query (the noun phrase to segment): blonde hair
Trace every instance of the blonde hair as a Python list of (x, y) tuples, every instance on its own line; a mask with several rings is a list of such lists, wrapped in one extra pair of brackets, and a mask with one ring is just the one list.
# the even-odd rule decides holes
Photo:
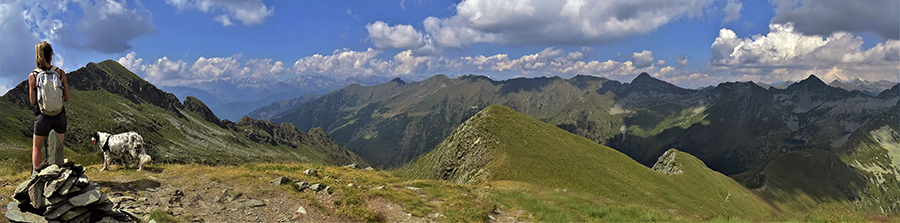
[(38, 69), (42, 69), (51, 67), (51, 61), (53, 53), (53, 48), (52, 50), (51, 44), (46, 41), (43, 41), (35, 46), (36, 54), (36, 64)]

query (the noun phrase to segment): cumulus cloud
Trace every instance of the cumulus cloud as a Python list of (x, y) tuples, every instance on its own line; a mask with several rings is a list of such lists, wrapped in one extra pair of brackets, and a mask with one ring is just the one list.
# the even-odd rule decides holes
[(633, 62), (635, 67), (638, 68), (642, 68), (647, 67), (652, 65), (654, 61), (654, 58), (651, 51), (645, 50), (641, 52), (636, 52), (632, 54)]
[(379, 49), (391, 48), (412, 49), (421, 47), (425, 44), (423, 35), (415, 30), (411, 25), (401, 25), (389, 26), (388, 24), (378, 20), (377, 22), (368, 24), (365, 26), (368, 32), (368, 37), (375, 45)]
[(706, 73), (690, 71), (683, 69), (678, 69), (671, 66), (667, 66), (659, 69), (656, 73), (652, 73), (651, 76), (686, 88), (695, 88), (712, 85), (715, 85), (726, 80), (725, 77), (712, 75)]
[(742, 2), (738, 0), (728, 0), (728, 1), (725, 7), (724, 6), (725, 17), (723, 20), (723, 24), (739, 19), (741, 16), (740, 11), (741, 13), (742, 7)]
[(645, 34), (655, 30), (661, 26), (685, 17), (696, 17), (702, 15), (704, 7), (714, 1), (672, 0), (625, 1), (574, 0), (564, 1), (509, 0), (465, 0), (456, 5), (456, 14), (448, 18), (427, 17), (423, 22), (423, 31), (418, 31), (421, 35), (435, 39), (436, 44), (441, 47), (461, 48), (480, 42), (515, 45), (561, 44), (576, 45), (590, 45), (618, 40), (626, 36)]
[[(791, 24), (770, 24), (770, 32), (765, 35), (757, 35), (746, 39), (737, 37), (734, 32), (728, 29), (721, 29), (718, 36), (712, 46), (712, 51), (708, 65), (711, 70), (718, 71), (725, 71), (745, 75), (750, 79), (754, 75), (770, 75), (769, 79), (792, 80), (803, 79), (812, 73), (822, 75), (830, 73), (834, 78), (849, 75), (871, 80), (897, 80), (896, 74), (900, 69), (897, 65), (900, 60), (900, 41), (890, 39), (864, 51), (860, 49), (863, 43), (862, 38), (843, 32), (834, 33), (825, 38), (814, 35), (805, 35), (795, 30)], [(745, 73), (751, 71), (756, 73)]]
[(676, 56), (675, 59), (676, 63), (680, 64), (680, 65), (684, 66), (688, 65), (689, 61), (689, 57), (685, 56)]
[(243, 60), (241, 54), (237, 54), (229, 57), (200, 57), (192, 63), (187, 62), (183, 60), (172, 60), (167, 57), (164, 57), (145, 63), (143, 58), (139, 58), (137, 53), (131, 52), (118, 59), (118, 62), (128, 69), (143, 77), (152, 83), (165, 86), (181, 85), (222, 79), (251, 77), (267, 79), (270, 78), (277, 78), (281, 75), (286, 74), (289, 69), (285, 65), (282, 61), (275, 61), (269, 58), (258, 59), (258, 58)]
[(829, 35), (836, 32), (849, 32), (854, 33), (873, 32), (885, 38), (896, 40), (900, 39), (900, 1), (890, 0), (847, 1), (842, 0), (771, 0), (775, 7), (775, 15), (771, 22), (781, 24), (792, 23), (798, 32), (808, 35)]
[(355, 76), (376, 74), (371, 64), (381, 62), (374, 58), (382, 52), (370, 48), (363, 52), (355, 51), (345, 48), (336, 50), (330, 55), (325, 56), (318, 54), (302, 58), (295, 62), (293, 66), (294, 71), (299, 74), (307, 73), (324, 74), (332, 74), (336, 73)]
[(26, 23), (26, 17), (22, 14), (23, 6), (15, 3), (4, 2), (0, 4), (0, 33), (2, 33), (2, 38), (0, 38), (0, 47), (3, 51), (0, 55), (0, 80), (9, 80), (17, 83), (26, 79), (29, 71), (33, 70), (36, 66), (34, 58), (34, 46), (41, 40), (31, 32), (31, 26)]
[(274, 7), (267, 6), (260, 0), (166, 0), (166, 3), (173, 6), (179, 10), (198, 10), (205, 13), (211, 13), (218, 14), (212, 19), (220, 23), (224, 26), (230, 26), (235, 24), (234, 20), (240, 21), (243, 25), (248, 26), (256, 25), (264, 23), (268, 17), (274, 15)]
[[(152, 15), (138, 0), (132, 8), (125, 0), (106, 0), (102, 1), (80, 0), (70, 1), (17, 1), (4, 3), (0, 12), (5, 26), (21, 30), (22, 25), (27, 27), (25, 32), (4, 32), (8, 34), (16, 33), (16, 35), (29, 34), (35, 37), (29, 39), (43, 39), (66, 47), (89, 50), (107, 54), (124, 52), (131, 49), (130, 41), (145, 35), (156, 32), (156, 28), (152, 23)], [(69, 9), (73, 5), (78, 8)], [(15, 36), (12, 40), (18, 40)]]
[(77, 23), (76, 27), (78, 32), (85, 41), (80, 44), (79, 48), (94, 50), (103, 53), (118, 53), (126, 51), (132, 48), (128, 42), (141, 36), (156, 32), (156, 28), (152, 23), (152, 14), (140, 4), (138, 2), (138, 9), (130, 9), (125, 1), (110, 0), (102, 1), (89, 1), (86, 0), (78, 2), (83, 10), (83, 16)]

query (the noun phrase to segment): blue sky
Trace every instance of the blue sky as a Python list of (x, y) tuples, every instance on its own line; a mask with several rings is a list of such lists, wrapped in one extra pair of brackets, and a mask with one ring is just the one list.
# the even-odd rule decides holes
[(4, 92), (25, 79), (27, 72), (33, 68), (33, 46), (43, 39), (51, 42), (57, 54), (54, 63), (69, 71), (82, 67), (87, 63), (113, 59), (156, 85), (174, 86), (227, 78), (262, 78), (285, 79), (299, 75), (360, 76), (388, 76), (414, 80), (434, 75), (482, 74), (499, 80), (516, 77), (594, 75), (627, 82), (643, 71), (683, 87), (694, 88), (730, 81), (754, 81), (768, 83), (800, 80), (812, 73), (827, 81), (856, 79), (897, 81), (900, 76), (900, 15), (900, 2), (893, 0), (854, 1), (834, 0), (782, 0), (760, 1), (721, 0), (642, 0), (620, 1), (563, 0), (476, 0), (454, 1), (428, 0), (342, 1), (184, 0), (148, 1), (116, 0), (68, 0), (64, 1), (0, 0), (0, 92)]

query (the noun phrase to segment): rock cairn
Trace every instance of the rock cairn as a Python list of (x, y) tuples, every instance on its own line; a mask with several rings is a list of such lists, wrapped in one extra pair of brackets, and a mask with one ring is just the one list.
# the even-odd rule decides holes
[(15, 200), (7, 205), (6, 217), (12, 222), (135, 222), (136, 218), (131, 214), (113, 209), (114, 205), (105, 194), (99, 191), (96, 184), (89, 182), (82, 165), (75, 165), (71, 162), (66, 162), (61, 165), (43, 165), (38, 168), (39, 173), (35, 177), (24, 182), (17, 187), (14, 193)]

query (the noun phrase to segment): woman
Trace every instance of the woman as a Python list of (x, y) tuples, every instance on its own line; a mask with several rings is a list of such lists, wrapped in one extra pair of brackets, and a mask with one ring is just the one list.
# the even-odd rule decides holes
[[(40, 108), (35, 110), (36, 117), (33, 128), (33, 144), (32, 159), (33, 169), (32, 176), (36, 175), (34, 171), (42, 163), (42, 159), (40, 149), (43, 145), (44, 140), (49, 134), (51, 130), (55, 130), (58, 134), (60, 138), (60, 143), (62, 144), (66, 130), (67, 124), (67, 116), (64, 108), (57, 115), (49, 115), (43, 114)], [(36, 106), (40, 106), (39, 104), (42, 99), (38, 89), (39, 83), (37, 83), (38, 77), (35, 77), (42, 71), (46, 71), (52, 69), (58, 74), (61, 81), (63, 93), (63, 102), (69, 101), (69, 90), (66, 77), (66, 73), (63, 70), (51, 65), (53, 53), (51, 45), (48, 42), (44, 41), (35, 46), (36, 52), (36, 63), (37, 67), (28, 77), (30, 103)]]

